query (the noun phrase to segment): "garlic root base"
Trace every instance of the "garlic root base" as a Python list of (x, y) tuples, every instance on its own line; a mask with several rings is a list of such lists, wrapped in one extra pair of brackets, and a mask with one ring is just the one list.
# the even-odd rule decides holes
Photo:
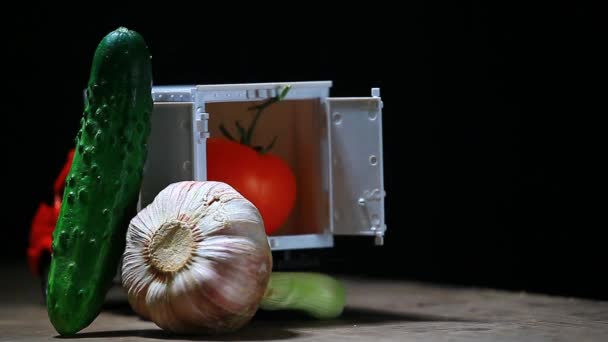
[(152, 321), (162, 329), (176, 333), (192, 334), (197, 333), (215, 334), (235, 331), (248, 323), (257, 310), (267, 288), (272, 270), (272, 255), (261, 216), (256, 207), (233, 188), (224, 183), (208, 181), (201, 182), (187, 181), (169, 185), (159, 193), (152, 203), (139, 212), (131, 221), (127, 233), (122, 272), (123, 285), (127, 292), (130, 305), (136, 313)]

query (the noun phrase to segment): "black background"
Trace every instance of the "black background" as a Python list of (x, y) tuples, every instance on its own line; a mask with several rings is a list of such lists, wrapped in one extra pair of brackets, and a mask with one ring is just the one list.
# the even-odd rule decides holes
[(604, 196), (599, 168), (606, 154), (602, 146), (605, 91), (605, 79), (600, 73), (605, 60), (600, 54), (607, 39), (598, 9), (572, 4), (530, 7), (471, 5), (445, 7), (406, 3), (399, 8), (374, 4), (348, 5), (332, 13), (325, 4), (282, 3), (265, 8), (232, 4), (224, 8), (211, 3), (196, 7), (177, 2), (129, 8), (119, 4), (101, 3), (80, 13), (50, 5), (5, 11), (3, 76), (8, 95), (3, 99), (5, 208), (0, 251), (3, 260), (24, 260), (31, 218), (39, 202), (50, 195), (50, 187), (73, 141), (82, 111), (82, 90), (86, 85), (92, 56), (99, 39), (118, 26), (126, 26), (143, 34), (152, 52), (155, 84), (203, 84), (280, 81), (333, 80), (333, 96), (368, 96), (372, 87), (380, 87), (384, 103), (384, 158), (388, 233), (384, 247), (373, 247), (371, 239), (338, 238), (334, 249), (323, 252), (325, 269), (357, 274), (502, 288), (608, 299), (604, 274), (606, 270)]

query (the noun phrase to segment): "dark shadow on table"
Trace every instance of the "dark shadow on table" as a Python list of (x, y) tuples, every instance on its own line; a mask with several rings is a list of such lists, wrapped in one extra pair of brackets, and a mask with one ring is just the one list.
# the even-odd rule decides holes
[(184, 335), (176, 334), (157, 329), (114, 330), (110, 331), (85, 332), (69, 337), (54, 336), (57, 338), (62, 339), (98, 338), (103, 339), (127, 337), (135, 337), (164, 340), (225, 341), (239, 341), (266, 340), (270, 341), (275, 340), (281, 340), (298, 337), (302, 334), (275, 327), (257, 327), (250, 325), (234, 333), (222, 335)]
[[(269, 311), (259, 310), (248, 325), (234, 333), (223, 335), (205, 335), (189, 336), (172, 334), (159, 329), (125, 330), (80, 333), (70, 338), (100, 338), (123, 337), (139, 337), (155, 339), (175, 340), (180, 339), (226, 341), (240, 340), (244, 341), (251, 340), (276, 340), (292, 338), (301, 336), (301, 333), (288, 330), (295, 328), (317, 328), (340, 327), (397, 322), (467, 322), (471, 323), (482, 322), (478, 320), (471, 320), (455, 317), (432, 315), (413, 312), (403, 313), (355, 307), (347, 307), (339, 318), (327, 320), (317, 320), (299, 312), (291, 311)], [(136, 316), (127, 302), (107, 302), (104, 310), (119, 314)]]
[[(251, 324), (266, 323), (273, 323), (280, 322), (282, 326), (287, 327), (318, 326), (334, 326), (360, 324), (369, 324), (391, 322), (481, 322), (478, 320), (474, 321), (456, 317), (442, 316), (411, 312), (403, 313), (379, 310), (357, 307), (346, 307), (342, 315), (338, 318), (330, 320), (317, 320), (297, 311), (271, 311), (259, 310), (253, 318)], [(105, 303), (104, 310), (115, 314), (133, 316), (137, 316), (127, 302), (121, 301), (112, 302), (110, 301)]]
[(105, 301), (101, 311), (108, 312), (114, 314), (129, 316), (136, 316), (136, 314), (131, 307), (128, 301), (119, 301), (107, 300)]
[(259, 311), (252, 320), (251, 324), (278, 324), (286, 328), (305, 327), (326, 327), (362, 325), (383, 323), (402, 322), (481, 322), (477, 320), (474, 321), (456, 317), (442, 316), (411, 312), (403, 313), (356, 307), (346, 307), (341, 316), (335, 319), (327, 320), (317, 320), (298, 312), (290, 311)]

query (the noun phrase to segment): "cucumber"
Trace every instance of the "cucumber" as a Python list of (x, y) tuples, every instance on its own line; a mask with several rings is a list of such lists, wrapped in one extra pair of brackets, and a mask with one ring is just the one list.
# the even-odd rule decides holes
[(314, 318), (323, 320), (336, 318), (340, 316), (344, 310), (346, 299), (346, 292), (344, 286), (336, 279), (330, 276), (318, 273), (304, 272), (273, 272), (271, 276), (264, 295), (260, 304), (260, 309), (270, 311), (280, 310), (297, 311), (302, 312)]
[(94, 54), (80, 129), (76, 137), (76, 150), (67, 181), (59, 218), (53, 234), (52, 255), (48, 281), (47, 310), (51, 323), (60, 335), (73, 335), (91, 324), (98, 315), (117, 270), (125, 245), (126, 233), (130, 218), (135, 214), (145, 161), (147, 157), (147, 140), (151, 129), (150, 116), (153, 108), (151, 56), (145, 41), (139, 33), (121, 27), (106, 35), (99, 44)]

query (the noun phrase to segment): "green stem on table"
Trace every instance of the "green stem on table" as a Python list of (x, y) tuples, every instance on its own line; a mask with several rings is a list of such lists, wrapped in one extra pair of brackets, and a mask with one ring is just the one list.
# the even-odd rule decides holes
[(339, 317), (343, 312), (346, 302), (346, 290), (342, 283), (338, 280), (328, 275), (319, 273), (303, 272), (272, 272), (267, 288), (260, 304), (260, 309), (271, 311), (279, 310), (298, 311), (303, 312), (312, 317), (319, 319), (333, 319)]

